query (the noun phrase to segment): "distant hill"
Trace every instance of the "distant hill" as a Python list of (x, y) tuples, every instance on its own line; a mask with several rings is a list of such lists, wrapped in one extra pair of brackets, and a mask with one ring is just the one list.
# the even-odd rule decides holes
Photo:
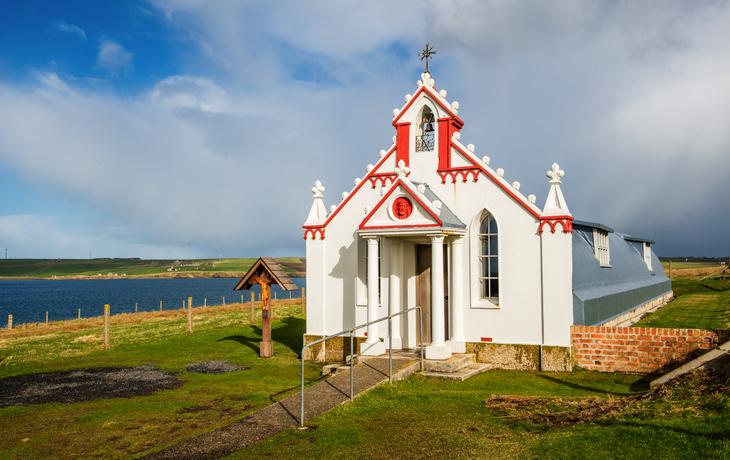
[[(242, 276), (258, 258), (197, 259), (171, 260), (162, 259), (146, 260), (136, 258), (114, 259), (108, 258), (100, 259), (0, 259), (0, 279), (102, 279), (126, 277), (130, 278), (229, 277)], [(305, 258), (289, 257), (291, 258), (275, 258), (291, 277), (305, 277)]]

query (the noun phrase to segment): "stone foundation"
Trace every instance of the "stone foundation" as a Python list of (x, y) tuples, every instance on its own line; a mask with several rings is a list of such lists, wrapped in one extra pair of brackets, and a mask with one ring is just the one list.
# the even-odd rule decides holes
[(571, 347), (549, 346), (476, 342), (466, 342), (466, 353), (475, 353), (477, 362), (491, 364), (496, 368), (519, 370), (566, 372), (571, 372), (573, 368), (573, 360)]
[[(305, 349), (304, 361), (322, 364), (344, 362), (350, 355), (350, 336), (339, 336)], [(304, 334), (303, 345), (310, 343), (323, 338), (325, 336), (319, 335), (308, 335)], [(359, 348), (359, 344), (365, 342), (366, 338), (362, 337), (356, 337), (352, 339), (356, 353)]]

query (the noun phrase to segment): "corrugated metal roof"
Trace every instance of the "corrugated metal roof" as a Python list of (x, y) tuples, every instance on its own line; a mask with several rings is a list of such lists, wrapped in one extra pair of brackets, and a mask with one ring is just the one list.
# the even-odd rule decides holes
[(602, 224), (578, 220), (573, 220), (573, 226), (580, 226), (592, 228), (596, 228), (601, 229), (609, 233), (613, 233), (614, 231), (613, 229)]
[(602, 324), (671, 291), (671, 282), (666, 276), (657, 256), (652, 252), (652, 271), (650, 271), (638, 249), (619, 234), (609, 233), (609, 241), (610, 267), (601, 267), (592, 247), (592, 231), (585, 227), (573, 229), (573, 265), (574, 325), (595, 325)]

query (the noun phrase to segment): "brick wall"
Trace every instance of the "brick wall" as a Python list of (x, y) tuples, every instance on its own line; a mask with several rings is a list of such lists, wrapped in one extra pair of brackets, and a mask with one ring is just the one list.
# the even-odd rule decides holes
[(728, 331), (712, 331), (691, 329), (641, 328), (617, 327), (572, 326), (572, 342), (574, 349), (574, 364), (587, 369), (610, 372), (650, 373), (678, 363), (682, 363), (699, 355), (727, 340)]

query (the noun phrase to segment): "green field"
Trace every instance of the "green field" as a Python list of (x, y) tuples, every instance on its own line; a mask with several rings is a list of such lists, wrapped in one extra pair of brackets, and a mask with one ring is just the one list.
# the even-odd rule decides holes
[[(176, 260), (145, 260), (121, 259), (0, 259), (0, 277), (19, 278), (27, 277), (40, 278), (51, 278), (55, 276), (96, 276), (111, 273), (118, 275), (151, 275), (164, 273), (175, 264)], [(198, 266), (175, 266), (176, 272), (196, 271), (201, 272), (246, 272), (257, 259), (253, 258), (225, 258), (223, 259), (193, 259), (182, 261), (186, 264), (198, 263)], [(300, 262), (299, 258), (277, 258), (278, 262)], [(285, 271), (290, 272), (295, 271), (287, 267), (283, 267)]]
[(656, 327), (716, 330), (730, 328), (730, 280), (709, 280), (698, 281), (686, 279), (678, 279), (671, 283), (676, 299), (655, 312), (648, 315), (633, 326), (636, 327)]
[(719, 258), (715, 258), (673, 257), (660, 257), (663, 269), (668, 270), (670, 260), (672, 263), (672, 268), (677, 270), (692, 269), (698, 269), (716, 267), (719, 269), (722, 268), (722, 262), (725, 262), (725, 266), (727, 266), (729, 257)]

